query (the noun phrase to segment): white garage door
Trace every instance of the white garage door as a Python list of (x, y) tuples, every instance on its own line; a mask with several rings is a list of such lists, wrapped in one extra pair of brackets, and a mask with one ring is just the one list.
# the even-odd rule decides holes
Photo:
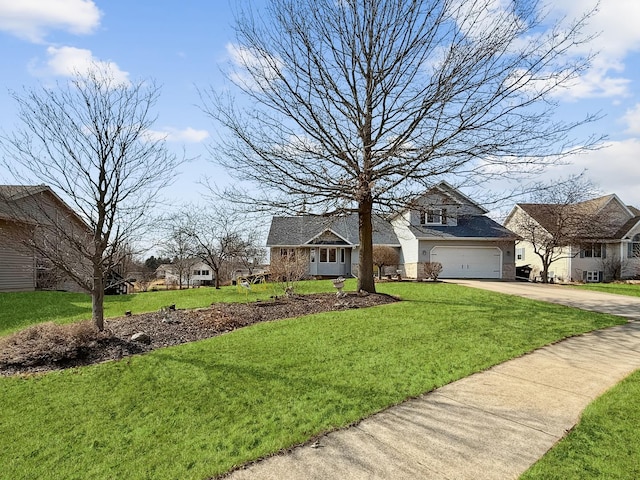
[(476, 278), (501, 279), (501, 251), (496, 247), (433, 247), (430, 256), (431, 262), (438, 262), (442, 264), (443, 268), (439, 278)]

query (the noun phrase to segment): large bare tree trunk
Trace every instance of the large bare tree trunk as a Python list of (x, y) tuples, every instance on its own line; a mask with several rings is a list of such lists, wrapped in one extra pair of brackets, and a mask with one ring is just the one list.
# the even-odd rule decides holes
[(375, 283), (373, 273), (373, 241), (372, 210), (373, 204), (370, 194), (359, 203), (359, 224), (360, 246), (358, 285), (358, 291), (363, 290), (370, 293), (375, 293)]
[(92, 294), (92, 318), (96, 328), (100, 331), (104, 331), (104, 280), (102, 275), (103, 273), (102, 269), (98, 266), (94, 268), (94, 274)]

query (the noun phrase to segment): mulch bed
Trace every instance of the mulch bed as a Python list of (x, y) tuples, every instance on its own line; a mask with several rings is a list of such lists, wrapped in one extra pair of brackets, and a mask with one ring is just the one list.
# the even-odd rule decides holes
[[(213, 304), (207, 308), (184, 310), (163, 309), (157, 312), (115, 318), (106, 320), (104, 332), (97, 332), (88, 321), (71, 325), (41, 324), (0, 339), (0, 375), (10, 375), (43, 372), (98, 363), (134, 355), (169, 346), (205, 339), (260, 322), (296, 317), (308, 314), (374, 306), (393, 302), (398, 299), (382, 294), (372, 294), (362, 295), (353, 293), (338, 299), (335, 294), (297, 295), (259, 302), (230, 304), (226, 303)], [(132, 336), (138, 333), (144, 334), (139, 341), (132, 340)]]

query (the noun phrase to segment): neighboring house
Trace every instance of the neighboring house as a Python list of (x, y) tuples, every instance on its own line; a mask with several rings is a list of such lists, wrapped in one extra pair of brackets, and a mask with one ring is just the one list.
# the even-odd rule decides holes
[[(445, 182), (441, 182), (418, 198), (405, 210), (387, 219), (374, 215), (373, 232), (373, 244), (397, 248), (400, 258), (398, 268), (405, 278), (421, 279), (425, 277), (424, 268), (427, 262), (439, 262), (444, 266), (440, 278), (478, 278), (515, 279), (515, 267), (514, 254), (516, 235), (486, 216), (486, 210)], [(338, 276), (357, 275), (359, 254), (358, 214), (330, 217), (305, 215), (273, 218), (267, 241), (271, 256), (304, 255), (308, 260), (309, 268), (308, 273), (312, 276)]]
[[(267, 241), (272, 261), (278, 256), (291, 258), (295, 256), (305, 258), (308, 265), (308, 274), (312, 276), (325, 276), (332, 277), (357, 275), (359, 259), (359, 234), (357, 214), (335, 216), (324, 216), (304, 215), (289, 217), (273, 217)], [(375, 245), (385, 245), (400, 249), (400, 243), (390, 223), (380, 217), (373, 216), (373, 241)]]
[[(559, 249), (556, 260), (549, 266), (549, 277), (560, 282), (578, 281), (593, 282), (608, 281), (619, 278), (634, 278), (640, 276), (640, 210), (634, 207), (625, 205), (614, 193), (601, 197), (570, 205), (570, 212), (577, 217), (588, 216), (588, 222), (574, 222), (575, 228), (580, 232), (572, 234), (570, 243)], [(549, 236), (551, 232), (555, 231), (562, 213), (556, 209), (566, 209), (567, 205), (539, 204), (529, 204), (523, 203), (515, 206), (505, 220), (505, 226), (518, 233), (522, 225), (531, 225), (543, 235)], [(542, 268), (542, 261), (534, 251), (534, 245), (529, 241), (524, 240), (532, 237), (522, 234), (523, 240), (519, 241), (516, 250), (516, 266), (531, 265), (534, 277)]]
[[(37, 256), (28, 246), (28, 241), (46, 241), (64, 253), (73, 251), (60, 238), (51, 236), (46, 224), (53, 222), (62, 222), (80, 238), (91, 234), (87, 226), (77, 214), (48, 187), (43, 185), (33, 186), (0, 185), (0, 291), (31, 291), (37, 289), (56, 289), (76, 291), (83, 291), (81, 287), (57, 270), (46, 260)], [(70, 254), (69, 262), (76, 262), (78, 267), (83, 266), (77, 255)]]
[(170, 286), (177, 286), (181, 284), (184, 287), (191, 287), (212, 285), (214, 279), (212, 269), (202, 261), (192, 258), (193, 259), (182, 260), (181, 265), (173, 264), (161, 264), (156, 270), (156, 276), (165, 280), (165, 285)]

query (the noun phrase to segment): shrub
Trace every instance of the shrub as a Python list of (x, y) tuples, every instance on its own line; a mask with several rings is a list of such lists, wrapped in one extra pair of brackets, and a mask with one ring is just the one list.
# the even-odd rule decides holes
[(394, 247), (375, 245), (373, 248), (373, 264), (378, 267), (379, 278), (382, 278), (384, 266), (388, 266), (397, 265), (399, 261), (399, 253)]
[(426, 262), (424, 269), (425, 277), (433, 281), (436, 281), (442, 270), (442, 264), (438, 262)]
[(83, 322), (61, 325), (50, 322), (38, 324), (9, 336), (0, 338), (0, 367), (19, 364), (30, 365), (39, 365), (58, 362), (76, 358), (81, 355), (84, 348), (109, 337), (109, 333), (98, 331), (90, 320)]
[(309, 261), (309, 257), (301, 249), (287, 255), (272, 255), (269, 273), (271, 281), (279, 285), (284, 293), (290, 293), (294, 291), (296, 283), (308, 277)]

